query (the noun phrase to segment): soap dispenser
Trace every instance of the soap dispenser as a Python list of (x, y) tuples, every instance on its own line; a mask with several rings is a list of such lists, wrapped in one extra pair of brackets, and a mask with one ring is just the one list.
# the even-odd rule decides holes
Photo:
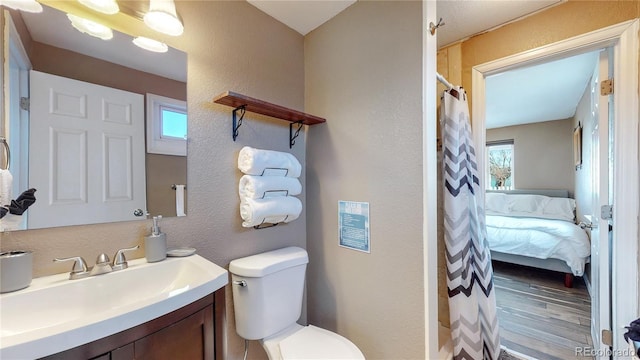
[(162, 218), (161, 214), (153, 217), (153, 225), (151, 229), (151, 234), (145, 237), (145, 255), (147, 262), (155, 262), (160, 261), (165, 259), (167, 250), (166, 234), (161, 232), (159, 225), (159, 222)]

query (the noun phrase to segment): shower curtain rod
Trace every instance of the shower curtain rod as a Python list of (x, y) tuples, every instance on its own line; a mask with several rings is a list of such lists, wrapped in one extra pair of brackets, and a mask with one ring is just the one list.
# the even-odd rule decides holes
[(440, 73), (436, 72), (436, 76), (437, 80), (444, 84), (447, 88), (448, 89), (452, 89), (455, 87), (445, 79)]

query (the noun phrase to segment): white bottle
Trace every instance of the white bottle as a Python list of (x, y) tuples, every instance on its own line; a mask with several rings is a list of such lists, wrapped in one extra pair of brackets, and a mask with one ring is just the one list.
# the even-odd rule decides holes
[(166, 257), (167, 247), (166, 234), (161, 232), (159, 225), (159, 222), (162, 218), (161, 214), (153, 217), (153, 225), (151, 229), (151, 234), (145, 237), (145, 255), (147, 262), (155, 262), (164, 260)]

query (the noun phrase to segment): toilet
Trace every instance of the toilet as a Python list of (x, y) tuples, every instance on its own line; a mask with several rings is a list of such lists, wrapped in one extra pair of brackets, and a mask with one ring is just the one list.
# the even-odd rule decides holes
[(248, 340), (260, 340), (270, 360), (287, 359), (364, 359), (362, 352), (349, 340), (335, 333), (312, 325), (304, 326), (296, 323), (301, 314), (306, 266), (308, 262), (307, 251), (298, 247), (288, 247), (230, 261), (229, 270), (232, 275), (232, 283), (236, 330), (241, 337)]

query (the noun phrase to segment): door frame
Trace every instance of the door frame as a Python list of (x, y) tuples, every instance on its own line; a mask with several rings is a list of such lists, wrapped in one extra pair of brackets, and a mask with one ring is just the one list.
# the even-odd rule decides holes
[[(29, 98), (29, 71), (33, 68), (10, 12), (6, 9), (1, 12), (4, 20), (3, 35), (2, 64), (0, 68), (0, 78), (2, 78), (2, 101), (0, 101), (1, 123), (0, 135), (6, 138), (11, 150), (11, 171), (13, 175), (13, 183), (12, 192), (14, 197), (28, 187), (28, 163), (24, 160), (28, 158), (29, 120), (29, 111), (16, 105), (19, 100), (11, 96), (16, 94), (20, 97)], [(28, 220), (25, 216), (15, 228), (20, 229), (25, 229)], [(13, 72), (11, 68), (12, 61), (17, 69), (17, 73)]]
[(422, 0), (422, 91), (423, 95), (422, 102), (423, 117), (422, 121), (423, 189), (422, 197), (423, 205), (423, 269), (425, 352), (425, 359), (435, 359), (440, 358), (438, 310), (437, 245), (437, 163), (437, 152), (436, 148), (437, 128), (436, 102), (437, 96), (436, 64), (437, 52), (437, 32), (431, 33), (431, 25), (439, 23), (436, 12), (436, 1)]
[[(614, 54), (614, 165), (614, 221), (613, 245), (611, 250), (612, 274), (611, 280), (612, 296), (612, 310), (613, 354), (615, 359), (629, 348), (623, 338), (624, 327), (636, 318), (638, 313), (638, 247), (639, 185), (638, 141), (639, 133), (638, 62), (640, 19), (634, 19), (510, 56), (472, 67), (472, 111), (474, 139), (478, 153), (484, 154), (486, 146), (485, 120), (485, 80), (487, 76), (522, 66), (545, 62), (607, 47), (612, 47)], [(478, 156), (477, 160), (479, 173), (484, 173), (485, 161), (483, 156)], [(625, 281), (627, 274), (635, 274), (634, 281)], [(484, 186), (484, 178), (480, 177), (481, 186)]]

